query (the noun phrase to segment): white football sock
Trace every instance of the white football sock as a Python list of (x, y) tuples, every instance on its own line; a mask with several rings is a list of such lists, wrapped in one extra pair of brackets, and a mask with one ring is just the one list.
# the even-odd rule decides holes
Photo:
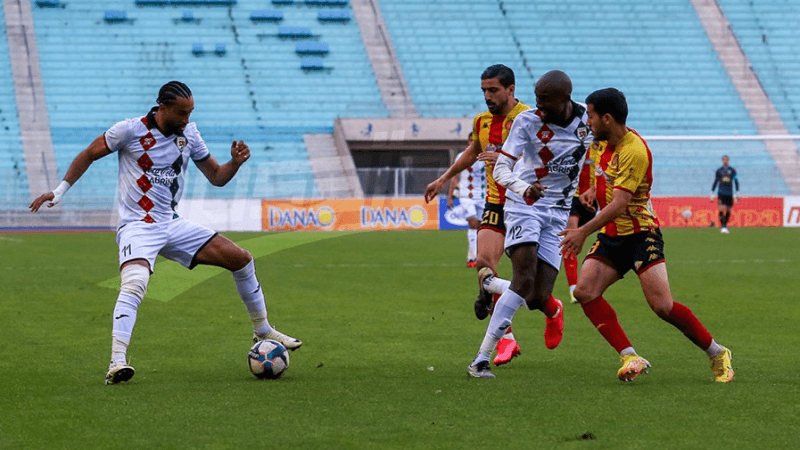
[(129, 264), (120, 271), (121, 281), (120, 289), (112, 317), (112, 347), (111, 358), (112, 362), (120, 362), (127, 363), (127, 351), (137, 319), (138, 308), (145, 295), (150, 275), (148, 267), (136, 264)]
[(468, 261), (472, 261), (476, 260), (477, 256), (477, 229), (468, 229), (467, 233), (468, 245), (468, 253), (467, 257)]
[(507, 280), (495, 276), (484, 278), (483, 284), (483, 288), (487, 291), (494, 294), (502, 294), (507, 291), (510, 286), (511, 282)]
[(504, 292), (498, 300), (488, 325), (487, 330), (477, 356), (473, 364), (483, 360), (488, 361), (498, 342), (503, 336), (508, 327), (510, 327), (515, 314), (524, 303), (524, 299), (514, 292), (509, 289)]
[(722, 346), (719, 345), (716, 341), (712, 339), (712, 343), (710, 344), (709, 348), (705, 350), (705, 351), (709, 357), (713, 357), (719, 355), (723, 350)]
[(248, 312), (253, 323), (254, 334), (259, 337), (265, 337), (272, 329), (267, 319), (267, 310), (262, 288), (256, 276), (255, 271), (254, 260), (251, 260), (246, 266), (232, 273), (237, 290)]

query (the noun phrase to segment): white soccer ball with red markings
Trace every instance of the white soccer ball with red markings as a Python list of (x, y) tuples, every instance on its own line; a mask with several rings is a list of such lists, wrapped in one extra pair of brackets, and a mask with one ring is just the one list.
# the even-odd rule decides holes
[(252, 373), (259, 379), (279, 379), (284, 373), (289, 365), (289, 355), (287, 350), (282, 344), (274, 340), (268, 339), (256, 342), (251, 348), (248, 354), (249, 367)]

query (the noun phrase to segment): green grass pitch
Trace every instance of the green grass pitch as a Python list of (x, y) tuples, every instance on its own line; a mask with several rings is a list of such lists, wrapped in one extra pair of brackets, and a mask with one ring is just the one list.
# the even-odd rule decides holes
[[(715, 384), (706, 355), (648, 309), (634, 275), (629, 275), (606, 294), (638, 352), (654, 365), (650, 372), (625, 385), (615, 378), (620, 360), (576, 305), (566, 304), (564, 341), (552, 352), (543, 345), (541, 312), (521, 310), (513, 324), (523, 355), (495, 371), (497, 380), (468, 379), (465, 370), (478, 348), (488, 322), (475, 320), (471, 307), (476, 292), (475, 271), (464, 267), (467, 237), (462, 231), (331, 233), (225, 233), (257, 255), (257, 271), (267, 297), (271, 322), (280, 330), (304, 340), (283, 379), (258, 381), (248, 372), (246, 356), (252, 334), (246, 312), (238, 298), (230, 274), (209, 268), (186, 271), (160, 259), (141, 310), (129, 354), (137, 375), (128, 383), (111, 387), (103, 384), (110, 348), (110, 324), (118, 275), (113, 233), (2, 234), (0, 242), (0, 449), (265, 449), (444, 449), (483, 448), (524, 449), (778, 449), (798, 447), (800, 408), (800, 275), (797, 229), (733, 229), (729, 236), (714, 229), (664, 230), (670, 279), (675, 299), (690, 306), (719, 342), (733, 350), (736, 379), (729, 385)], [(562, 274), (554, 290), (557, 298), (569, 298)], [(499, 272), (507, 277), (511, 266), (505, 258)]]

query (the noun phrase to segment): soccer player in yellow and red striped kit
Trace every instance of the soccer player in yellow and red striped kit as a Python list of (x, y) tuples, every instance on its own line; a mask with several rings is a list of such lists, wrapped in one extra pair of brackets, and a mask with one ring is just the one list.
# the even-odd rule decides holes
[(566, 256), (578, 254), (586, 238), (595, 231), (600, 231), (583, 264), (574, 295), (581, 304), (585, 314), (610, 345), (620, 354), (622, 365), (617, 374), (621, 381), (631, 381), (650, 367), (650, 363), (636, 353), (619, 322), (615, 311), (603, 296), (607, 288), (619, 280), (631, 269), (637, 274), (646, 300), (651, 308), (660, 318), (674, 326), (710, 357), (713, 373), (717, 382), (730, 382), (735, 374), (731, 364), (732, 356), (730, 350), (718, 344), (692, 311), (686, 306), (673, 300), (669, 285), (663, 247), (664, 241), (650, 203), (650, 193), (653, 181), (652, 155), (645, 141), (633, 130), (626, 126), (628, 110), (624, 94), (613, 87), (592, 92), (586, 100), (589, 117), (588, 124), (594, 136), (600, 143), (596, 188), (600, 212), (591, 220), (579, 228), (563, 230), (562, 251)]

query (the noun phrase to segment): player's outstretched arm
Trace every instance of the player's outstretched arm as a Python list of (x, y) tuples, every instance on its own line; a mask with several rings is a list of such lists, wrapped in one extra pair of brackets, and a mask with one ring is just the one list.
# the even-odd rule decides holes
[(439, 194), (445, 182), (446, 182), (473, 164), (474, 164), (480, 151), (479, 145), (476, 141), (472, 141), (467, 147), (460, 158), (455, 161), (445, 173), (431, 183), (427, 185), (424, 197), (427, 204)]
[(586, 238), (596, 231), (601, 229), (604, 225), (614, 220), (625, 212), (633, 196), (631, 192), (620, 189), (614, 189), (612, 200), (606, 207), (602, 208), (598, 214), (588, 222), (580, 227), (572, 229), (568, 228), (559, 233), (563, 238), (560, 244), (562, 254), (566, 257), (576, 256), (580, 253)]
[(60, 185), (52, 191), (41, 195), (35, 199), (29, 206), (32, 212), (37, 212), (46, 201), (48, 207), (52, 207), (59, 203), (62, 197), (71, 186), (75, 184), (78, 180), (88, 169), (93, 162), (102, 158), (112, 153), (107, 147), (104, 135), (100, 135), (84, 150), (76, 156), (68, 168), (64, 178)]
[(224, 164), (220, 165), (212, 155), (202, 162), (195, 162), (196, 165), (212, 185), (219, 187), (226, 185), (235, 175), (240, 167), (249, 159), (250, 155), (249, 147), (242, 141), (233, 141), (231, 145), (231, 160)]

